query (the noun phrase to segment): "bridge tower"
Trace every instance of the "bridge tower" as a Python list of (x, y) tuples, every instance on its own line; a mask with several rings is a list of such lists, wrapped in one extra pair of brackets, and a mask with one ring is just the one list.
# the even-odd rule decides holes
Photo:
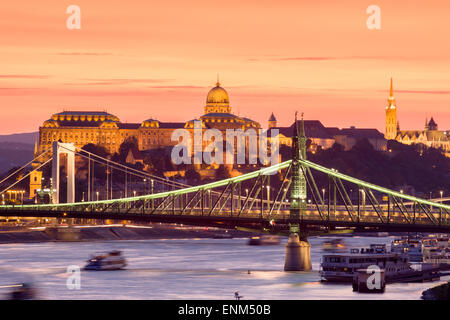
[[(298, 127), (297, 114), (296, 112), (295, 117), (294, 130), (292, 140), (292, 168), (290, 198), (290, 218), (295, 219), (299, 221), (306, 211), (306, 205), (307, 189), (305, 176), (302, 171), (304, 170), (299, 163), (299, 159), (306, 160), (306, 139), (304, 127), (303, 114), (300, 123), (300, 132)], [(299, 223), (290, 224), (290, 233), (288, 242), (286, 246), (286, 253), (284, 271), (304, 271), (311, 270), (312, 266), (311, 267), (310, 245), (307, 240), (305, 233), (301, 234)]]
[(53, 144), (52, 174), (52, 202), (55, 204), (59, 203), (60, 176), (60, 154), (67, 154), (67, 163), (66, 167), (67, 173), (67, 203), (71, 203), (75, 202), (75, 147), (73, 143), (63, 143), (56, 141)]

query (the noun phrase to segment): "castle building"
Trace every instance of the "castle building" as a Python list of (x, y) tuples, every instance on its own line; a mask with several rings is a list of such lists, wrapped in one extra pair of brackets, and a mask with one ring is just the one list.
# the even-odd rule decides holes
[(196, 119), (183, 122), (164, 122), (151, 118), (138, 123), (124, 123), (115, 115), (102, 111), (65, 111), (52, 115), (50, 119), (46, 120), (39, 129), (39, 142), (36, 155), (52, 148), (53, 141), (60, 141), (66, 143), (71, 143), (80, 148), (90, 143), (102, 146), (112, 154), (118, 152), (121, 144), (126, 140), (133, 137), (137, 140), (139, 151), (151, 150), (164, 147), (173, 146), (179, 142), (172, 141), (171, 137), (174, 130), (184, 128), (192, 131), (194, 127), (194, 120), (201, 121), (203, 130), (214, 128), (224, 132), (228, 129), (239, 129), (246, 130), (252, 128), (257, 130), (261, 128), (259, 123), (248, 118), (236, 116), (232, 113), (227, 91), (218, 83), (208, 92), (203, 115)]
[[(318, 120), (303, 120), (303, 125), (307, 139), (310, 140), (309, 151), (314, 152), (318, 149), (327, 149), (332, 147), (336, 143), (342, 145), (346, 151), (351, 149), (359, 141), (363, 139), (367, 139), (374, 149), (378, 151), (386, 151), (387, 147), (387, 142), (382, 133), (376, 129), (368, 128), (357, 128), (353, 127), (340, 129), (336, 127), (326, 127)], [(292, 133), (295, 125), (295, 121), (290, 127), (270, 127), (278, 130), (278, 134), (279, 144), (291, 147), (292, 143)], [(271, 124), (273, 113), (269, 120), (269, 128)]]
[(444, 131), (439, 131), (438, 126), (432, 116), (430, 120), (425, 119), (425, 125), (423, 130), (400, 130), (400, 125), (397, 119), (397, 107), (396, 105), (393, 90), (392, 79), (391, 77), (390, 95), (389, 93), (388, 104), (386, 107), (386, 113), (385, 138), (388, 140), (395, 140), (401, 143), (410, 145), (413, 144), (423, 144), (428, 147), (441, 148), (447, 156), (450, 156), (450, 130)]

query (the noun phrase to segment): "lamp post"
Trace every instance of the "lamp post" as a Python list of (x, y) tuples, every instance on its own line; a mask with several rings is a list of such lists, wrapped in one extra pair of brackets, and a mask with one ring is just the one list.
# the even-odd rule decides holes
[(365, 194), (365, 190), (361, 189), (360, 190), (362, 195), (362, 199), (363, 213), (365, 216), (365, 199), (366, 195)]
[[(430, 190), (429, 195), (430, 193), (429, 198), (430, 202), (432, 198), (432, 193)], [(432, 210), (432, 205), (430, 205), (430, 210)]]
[(269, 212), (270, 208), (270, 186), (266, 186), (267, 190), (267, 209)]
[(321, 190), (322, 192), (322, 196), (323, 194), (322, 200), (325, 207), (325, 188), (322, 188)]
[(99, 191), (96, 191), (97, 202), (98, 200), (99, 202)]
[(441, 203), (443, 203), (443, 190), (440, 190)]
[[(155, 193), (154, 192), (154, 181), (155, 180), (151, 179), (151, 194)], [(154, 200), (152, 197), (151, 202), (151, 207), (153, 211), (154, 208)]]
[(211, 191), (212, 190), (208, 189), (209, 204), (208, 210), (209, 209), (213, 208), (212, 207), (212, 202)]

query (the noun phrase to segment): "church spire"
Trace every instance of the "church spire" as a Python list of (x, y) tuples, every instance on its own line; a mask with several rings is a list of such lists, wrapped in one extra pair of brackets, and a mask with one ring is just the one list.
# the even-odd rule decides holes
[(390, 83), (390, 91), (388, 101), (388, 103), (385, 109), (386, 114), (385, 121), (385, 139), (390, 140), (395, 139), (399, 130), (399, 127), (397, 119), (396, 110), (396, 104), (393, 89), (393, 80), (391, 76)]
[(390, 83), (390, 91), (388, 101), (388, 107), (391, 108), (395, 108), (395, 100), (393, 86), (393, 80), (391, 76)]

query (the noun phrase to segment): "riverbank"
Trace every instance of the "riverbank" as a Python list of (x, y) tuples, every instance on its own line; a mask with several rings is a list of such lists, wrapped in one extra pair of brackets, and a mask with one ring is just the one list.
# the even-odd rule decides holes
[(424, 300), (450, 300), (450, 282), (448, 282), (448, 283), (437, 286), (426, 290), (422, 292), (422, 297), (420, 297)]
[(120, 225), (85, 226), (63, 227), (49, 227), (31, 228), (27, 230), (11, 231), (6, 231), (0, 232), (0, 244), (7, 243), (32, 243), (58, 241), (95, 241), (118, 240), (135, 240), (158, 239), (176, 239), (209, 238), (236, 238), (249, 237), (251, 233), (243, 231), (212, 228), (192, 227), (157, 224), (148, 226)]

